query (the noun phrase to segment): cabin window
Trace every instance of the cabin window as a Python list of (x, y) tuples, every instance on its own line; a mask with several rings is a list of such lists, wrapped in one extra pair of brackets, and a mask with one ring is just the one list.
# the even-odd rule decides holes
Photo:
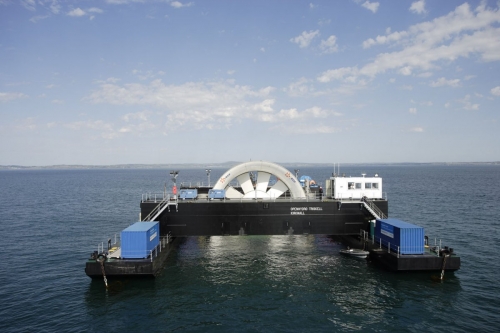
[(372, 188), (372, 184), (370, 183), (365, 183), (365, 189), (371, 189)]
[(378, 189), (379, 188), (379, 184), (377, 183), (372, 183), (373, 190), (374, 189)]
[(354, 189), (354, 184), (356, 183), (352, 182), (348, 182), (348, 189)]
[(355, 185), (356, 189), (361, 189), (362, 187), (362, 183), (356, 183)]

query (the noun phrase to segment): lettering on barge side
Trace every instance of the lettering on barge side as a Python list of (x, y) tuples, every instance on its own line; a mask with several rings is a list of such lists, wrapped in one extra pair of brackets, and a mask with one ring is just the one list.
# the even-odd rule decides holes
[(290, 207), (291, 211), (290, 214), (293, 215), (306, 215), (304, 214), (308, 211), (321, 211), (323, 210), (322, 207)]

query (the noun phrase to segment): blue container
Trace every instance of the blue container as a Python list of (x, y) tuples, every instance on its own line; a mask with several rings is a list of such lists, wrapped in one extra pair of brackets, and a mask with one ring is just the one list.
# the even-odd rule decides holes
[(208, 195), (209, 199), (224, 199), (225, 195), (225, 190), (223, 189), (210, 189)]
[(180, 189), (179, 195), (180, 199), (184, 200), (187, 199), (196, 199), (198, 194), (197, 193), (197, 189), (182, 189), (181, 191)]
[(424, 254), (424, 228), (419, 226), (396, 219), (390, 218), (387, 219), (377, 219), (375, 229), (375, 241), (378, 242), (382, 239), (382, 245), (386, 247), (390, 244), (391, 251), (397, 252), (399, 246), (399, 254)]
[(154, 222), (137, 222), (125, 229), (121, 233), (121, 258), (147, 258), (151, 252), (159, 243), (159, 239), (160, 235), (158, 222), (152, 221)]

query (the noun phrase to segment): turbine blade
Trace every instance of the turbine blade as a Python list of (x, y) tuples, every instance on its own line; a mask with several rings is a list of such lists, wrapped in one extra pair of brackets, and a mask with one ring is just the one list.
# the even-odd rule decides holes
[(288, 188), (285, 183), (284, 183), (280, 180), (279, 179), (267, 192), (268, 196), (272, 199), (277, 198), (282, 195), (282, 194), (288, 190)]
[(255, 190), (252, 183), (248, 172), (245, 172), (237, 177), (237, 179), (245, 195), (246, 194), (250, 192)]
[(256, 190), (260, 192), (267, 192), (267, 189), (269, 182), (271, 174), (270, 174), (266, 172), (259, 171), (258, 174), (257, 181)]
[(225, 194), (226, 198), (233, 199), (238, 199), (243, 197), (243, 194), (237, 190), (232, 187), (233, 186), (228, 186), (225, 190)]

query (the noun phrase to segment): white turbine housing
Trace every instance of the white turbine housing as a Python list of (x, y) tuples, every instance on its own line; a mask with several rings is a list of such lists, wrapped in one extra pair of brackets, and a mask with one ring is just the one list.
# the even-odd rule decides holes
[[(256, 198), (273, 199), (277, 198), (288, 190), (292, 198), (304, 198), (305, 194), (299, 182), (291, 172), (281, 166), (271, 162), (261, 161), (252, 161), (240, 164), (228, 170), (217, 182), (213, 188), (215, 190), (220, 190), (224, 189), (226, 194), (226, 198), (233, 199), (237, 199), (241, 198), (246, 199)], [(237, 178), (243, 192), (242, 193), (234, 188), (229, 183)], [(252, 183), (249, 173), (254, 171), (258, 172), (255, 187)], [(278, 180), (274, 185), (269, 188), (269, 183), (271, 175), (275, 176)]]

